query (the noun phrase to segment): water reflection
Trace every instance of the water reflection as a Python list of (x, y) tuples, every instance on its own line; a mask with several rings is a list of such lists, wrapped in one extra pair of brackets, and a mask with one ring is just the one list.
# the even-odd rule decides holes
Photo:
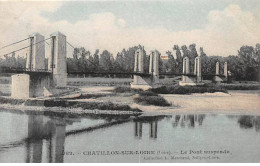
[(67, 136), (80, 134), (93, 131), (99, 129), (110, 127), (115, 125), (119, 125), (130, 121), (130, 116), (116, 116), (110, 115), (106, 116), (102, 115), (94, 115), (89, 115), (85, 116), (91, 119), (105, 119), (105, 123), (94, 125), (88, 126), (84, 128), (76, 129), (70, 131), (66, 131), (66, 125), (71, 124), (71, 121), (65, 120), (66, 118), (52, 118), (44, 121), (44, 115), (28, 115), (28, 137), (26, 143), (26, 163), (38, 163), (43, 162), (43, 140), (47, 140), (46, 149), (47, 149), (46, 154), (47, 158), (45, 161), (52, 163), (60, 163), (64, 161), (64, 153), (65, 139)]
[[(260, 130), (260, 116), (235, 116), (231, 119), (225, 116), (215, 116), (200, 114), (185, 114), (162, 116), (147, 116), (141, 115), (141, 116), (95, 115), (86, 115), (83, 117), (72, 117), (64, 116), (45, 115), (28, 114), (28, 127), (28, 134), (25, 139), (21, 139), (22, 141), (12, 142), (13, 146), (0, 146), (0, 154), (2, 147), (7, 147), (6, 150), (14, 147), (25, 146), (25, 156), (24, 161), (30, 163), (38, 163), (42, 162), (59, 163), (66, 161), (66, 159), (64, 155), (65, 147), (68, 147), (68, 143), (65, 143), (67, 137), (74, 139), (82, 134), (83, 137), (93, 136), (95, 139), (97, 135), (89, 133), (101, 129), (106, 129), (99, 133), (101, 137), (104, 135), (104, 131), (120, 133), (121, 132), (116, 126), (121, 126), (123, 130), (135, 131), (124, 137), (129, 137), (131, 142), (137, 141), (142, 141), (142, 144), (147, 141), (151, 141), (163, 145), (172, 139), (176, 132), (184, 131), (185, 135), (188, 135), (192, 129), (193, 133), (196, 132), (201, 135), (200, 131), (196, 131), (196, 128), (203, 125), (208, 126), (204, 128), (207, 131), (211, 129), (218, 123), (218, 125), (216, 126), (229, 127), (224, 125), (234, 125), (232, 127), (247, 129), (255, 129), (258, 133)], [(97, 123), (90, 121), (82, 124), (81, 128), (68, 129), (75, 123), (82, 123), (81, 119), (102, 120)], [(227, 119), (233, 123), (221, 123)], [(12, 125), (16, 126), (19, 122), (14, 124), (12, 120)], [(93, 144), (95, 144), (97, 140), (93, 139)], [(174, 128), (174, 131), (169, 129)], [(13, 130), (16, 132), (17, 128)], [(178, 136), (174, 139), (177, 140)], [(113, 128), (110, 130), (107, 128)], [(115, 142), (120, 140), (114, 140)]]
[(156, 139), (157, 138), (158, 122), (159, 121), (163, 119), (168, 116), (164, 116), (158, 115), (160, 116), (142, 116), (138, 117), (135, 119), (134, 120), (135, 124), (134, 122), (134, 129), (135, 137), (137, 138), (141, 138), (142, 136), (143, 129), (143, 125), (144, 123), (148, 123), (149, 125), (149, 134), (150, 138)]
[(173, 121), (172, 125), (173, 127), (177, 127), (179, 125), (182, 127), (188, 126), (189, 127), (201, 126), (205, 117), (207, 116), (203, 114), (199, 114), (191, 115), (193, 114), (189, 114), (187, 115), (173, 115), (172, 117)]
[(27, 152), (26, 162), (31, 163), (37, 163), (42, 162), (43, 148), (43, 139), (46, 139), (47, 141), (47, 161), (51, 163), (54, 162), (59, 162), (57, 163), (63, 162), (63, 157), (65, 138), (66, 128), (66, 124), (65, 120), (58, 119), (60, 120), (51, 119), (44, 123), (43, 119), (43, 115), (28, 115), (28, 139), (26, 143), (26, 154)]
[(239, 123), (241, 128), (255, 128), (256, 131), (260, 131), (260, 116), (251, 116), (243, 115), (245, 116), (240, 116), (238, 120), (238, 124)]

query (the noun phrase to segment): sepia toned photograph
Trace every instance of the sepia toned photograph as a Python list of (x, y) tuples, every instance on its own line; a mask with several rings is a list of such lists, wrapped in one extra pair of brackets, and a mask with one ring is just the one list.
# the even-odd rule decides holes
[(7, 163), (260, 163), (260, 0), (161, 0), (145, 1), (139, 0), (119, 1), (23, 1), (0, 1), (0, 165)]

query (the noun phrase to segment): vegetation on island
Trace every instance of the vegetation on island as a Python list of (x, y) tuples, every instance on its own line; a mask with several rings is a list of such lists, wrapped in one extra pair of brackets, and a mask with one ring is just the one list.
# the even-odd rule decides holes
[(138, 94), (138, 97), (134, 98), (134, 102), (135, 102), (142, 105), (147, 105), (164, 106), (171, 106), (172, 104), (170, 103), (161, 96), (160, 96), (157, 94), (150, 91), (143, 91)]
[(171, 106), (172, 104), (170, 103), (161, 96), (156, 93), (153, 92), (149, 90), (147, 91), (145, 91), (141, 89), (133, 89), (129, 87), (117, 87), (112, 91), (115, 93), (132, 93), (132, 95), (138, 95), (134, 97), (134, 102), (143, 105), (147, 105), (164, 106)]
[(184, 94), (201, 93), (211, 93), (220, 92), (227, 93), (227, 90), (225, 88), (216, 86), (180, 86), (177, 85), (173, 86), (164, 86), (157, 88), (149, 90), (151, 91), (158, 94)]
[(141, 112), (141, 110), (136, 108), (132, 108), (128, 105), (121, 104), (117, 104), (110, 102), (92, 102), (70, 101), (62, 99), (52, 99), (44, 100), (30, 99), (26, 100), (20, 99), (14, 99), (10, 98), (0, 97), (0, 104), (23, 105), (21, 104), (23, 104), (26, 106), (35, 106), (54, 107), (74, 108), (81, 108), (84, 110), (109, 110), (120, 111), (124, 111)]

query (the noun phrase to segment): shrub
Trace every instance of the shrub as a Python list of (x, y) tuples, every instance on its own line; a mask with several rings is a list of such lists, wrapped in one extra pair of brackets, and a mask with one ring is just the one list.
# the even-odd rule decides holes
[(63, 98), (66, 99), (74, 100), (77, 99), (92, 99), (90, 98), (94, 99), (102, 97), (105, 97), (109, 94), (81, 94), (80, 96), (72, 98)]
[(207, 93), (222, 92), (227, 93), (227, 90), (223, 89), (225, 88), (219, 87), (201, 86), (166, 86), (168, 87), (165, 86), (161, 87), (149, 90), (155, 93), (162, 94), (185, 94), (198, 93), (202, 93), (209, 92)]
[(163, 106), (171, 106), (171, 104), (162, 97), (160, 96), (140, 96), (136, 98), (134, 98), (134, 100), (135, 102), (143, 105), (148, 105)]
[(233, 84), (228, 84), (230, 85), (226, 84), (228, 85), (219, 85), (219, 87), (220, 87), (227, 90), (260, 90), (260, 85), (256, 84), (252, 84), (248, 85), (244, 84), (241, 85), (237, 84), (239, 85)]
[(2, 97), (0, 97), (0, 104), (7, 104), (16, 105), (20, 105), (24, 103), (25, 101), (26, 100), (18, 99), (14, 99)]
[(157, 96), (159, 95), (151, 91), (140, 91), (139, 94), (141, 96)]
[(118, 93), (137, 93), (142, 91), (144, 90), (138, 89), (133, 89), (129, 87), (116, 87), (113, 91), (113, 92)]

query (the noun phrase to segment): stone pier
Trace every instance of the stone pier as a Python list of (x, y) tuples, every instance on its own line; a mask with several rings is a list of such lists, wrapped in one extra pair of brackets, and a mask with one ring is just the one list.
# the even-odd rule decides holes
[(155, 51), (151, 51), (150, 57), (149, 70), (149, 74), (153, 75), (152, 76), (152, 83), (153, 87), (157, 84), (159, 84), (159, 63), (160, 55), (158, 51), (156, 49)]
[(197, 83), (202, 81), (201, 65), (201, 57), (199, 56), (195, 58), (195, 64), (194, 71), (197, 71), (193, 74), (197, 76), (197, 80), (196, 81)]
[[(151, 52), (150, 57), (149, 68), (149, 72), (150, 76), (144, 76), (135, 74), (133, 82), (131, 84), (131, 88), (147, 90), (151, 88), (155, 88), (160, 86), (159, 81), (159, 65), (160, 53), (156, 50), (152, 51)], [(144, 51), (142, 47), (140, 47), (135, 53), (135, 61), (134, 72), (137, 73), (144, 74)]]
[(14, 98), (26, 99), (28, 98), (44, 96), (46, 94), (47, 94), (46, 90), (49, 89), (50, 81), (50, 75), (48, 74), (41, 74), (40, 72), (41, 70), (45, 70), (45, 47), (44, 36), (38, 33), (33, 33), (33, 34), (29, 36), (29, 42), (30, 46), (29, 48), (29, 52), (27, 56), (26, 65), (27, 71), (31, 71), (31, 73), (29, 74), (18, 74), (12, 75), (11, 80), (12, 78), (11, 93), (11, 97)]
[[(140, 73), (140, 74), (144, 73), (144, 51), (142, 47), (140, 47), (136, 50), (135, 55), (134, 72), (136, 73)], [(146, 90), (152, 87), (149, 84), (149, 80), (148, 80), (145, 78), (139, 75), (134, 75), (133, 82), (131, 84), (131, 88), (136, 89), (142, 89)]]
[(12, 75), (12, 90), (11, 94), (12, 98), (18, 98), (23, 99), (48, 96), (54, 94), (58, 94), (63, 90), (59, 90), (55, 87), (66, 87), (67, 83), (67, 75), (66, 52), (67, 54), (66, 47), (66, 36), (60, 33), (61, 32), (56, 32), (51, 35), (51, 52), (48, 61), (49, 61), (48, 66), (48, 70), (45, 69), (45, 46), (44, 37), (38, 33), (35, 33), (29, 36), (30, 40), (29, 41), (30, 46), (29, 51), (26, 62), (27, 74), (18, 74)]
[(219, 68), (219, 62), (216, 62), (216, 76), (214, 76), (213, 81), (213, 82), (218, 83), (223, 82), (223, 80), (220, 75), (220, 71), (219, 73), (220, 69), (219, 71), (220, 66)]
[(192, 86), (200, 85), (204, 84), (202, 82), (201, 63), (201, 59), (199, 55), (198, 57), (195, 58), (194, 68), (194, 72), (192, 75), (190, 72), (190, 65), (189, 58), (187, 57), (183, 58), (183, 70), (182, 81), (179, 82), (179, 85), (182, 86), (187, 86), (185, 85)]
[(11, 80), (12, 78), (11, 93), (11, 97), (14, 98), (21, 99), (25, 99), (37, 97), (48, 96), (50, 88), (50, 79), (49, 75), (41, 75), (34, 73), (36, 74), (31, 75), (27, 74), (18, 74), (12, 75)]
[(224, 65), (224, 75), (226, 79), (227, 81), (228, 79), (228, 69), (227, 62), (225, 62)]

